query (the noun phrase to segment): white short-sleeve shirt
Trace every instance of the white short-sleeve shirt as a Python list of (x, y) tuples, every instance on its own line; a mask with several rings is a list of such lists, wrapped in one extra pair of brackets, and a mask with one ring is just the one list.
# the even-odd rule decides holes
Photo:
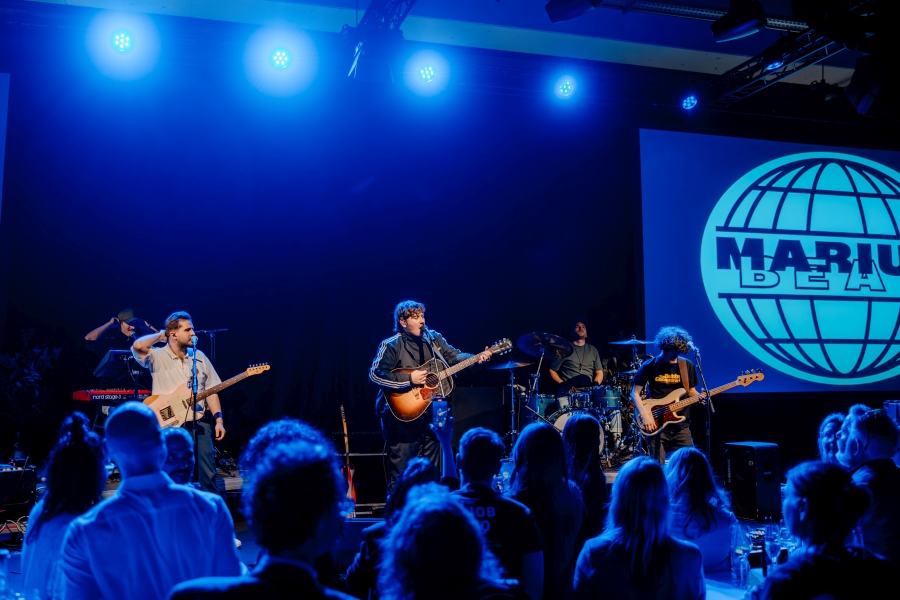
[[(156, 395), (173, 393), (181, 384), (188, 384), (191, 378), (192, 372), (193, 349), (187, 348), (187, 356), (184, 360), (174, 354), (168, 345), (161, 348), (151, 347), (148, 354), (142, 361), (132, 349), (133, 354), (140, 365), (150, 370), (152, 375), (152, 393)], [(221, 383), (219, 376), (206, 356), (202, 351), (197, 351), (197, 362), (198, 390), (202, 392)]]

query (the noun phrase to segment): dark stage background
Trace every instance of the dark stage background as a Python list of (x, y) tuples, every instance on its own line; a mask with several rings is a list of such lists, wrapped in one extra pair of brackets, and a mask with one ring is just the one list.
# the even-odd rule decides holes
[[(467, 352), (530, 331), (564, 332), (573, 316), (587, 316), (590, 341), (607, 353), (607, 341), (643, 332), (640, 274), (638, 128), (647, 127), (857, 146), (898, 147), (876, 129), (734, 115), (686, 120), (680, 112), (648, 102), (606, 100), (564, 105), (511, 86), (451, 87), (438, 99), (413, 99), (402, 86), (346, 81), (340, 74), (344, 64), (327, 65), (334, 52), (323, 50), (319, 77), (312, 89), (292, 99), (267, 98), (248, 85), (240, 67), (242, 44), (253, 30), (235, 25), (159, 20), (162, 33), (177, 31), (180, 43), (166, 46), (155, 72), (135, 83), (104, 80), (83, 50), (83, 27), (92, 12), (65, 9), (56, 28), (7, 20), (0, 30), (0, 72), (10, 73), (9, 119), (0, 235), (9, 261), (8, 308), (3, 341), (7, 354), (23, 349), (22, 328), (61, 350), (56, 365), (58, 404), (23, 435), (35, 457), (45, 454), (73, 390), (93, 387), (91, 372), (98, 359), (84, 348), (80, 338), (127, 306), (158, 327), (174, 309), (191, 312), (197, 329), (229, 328), (217, 338), (215, 366), (223, 379), (256, 362), (269, 361), (273, 370), (222, 393), (229, 451), (236, 452), (262, 423), (285, 414), (309, 419), (330, 434), (340, 428), (339, 404), (346, 405), (354, 450), (381, 449), (378, 428), (367, 371), (380, 340), (391, 334), (393, 305), (412, 297), (426, 303), (428, 324)], [(715, 461), (723, 442), (751, 439), (781, 443), (786, 464), (812, 456), (820, 416), (858, 401), (876, 402), (896, 394), (753, 394), (718, 398), (714, 435)], [(461, 377), (458, 384), (492, 387), (508, 382), (508, 374), (480, 371)], [(0, 426), (0, 454), (10, 454), (18, 426), (8, 418)], [(468, 62), (509, 60), (509, 56), (451, 50)], [(545, 72), (551, 59), (519, 56), (515, 60)], [(610, 68), (605, 81), (628, 81), (629, 72)], [(337, 40), (321, 36), (322, 47), (337, 48)]]

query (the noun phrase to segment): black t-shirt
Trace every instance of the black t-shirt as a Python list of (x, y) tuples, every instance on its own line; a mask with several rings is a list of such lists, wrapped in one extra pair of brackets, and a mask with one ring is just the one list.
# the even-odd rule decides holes
[(521, 568), (523, 556), (527, 554), (545, 550), (540, 532), (530, 511), (526, 506), (508, 497), (499, 494), (485, 485), (476, 484), (467, 486), (455, 492), (472, 512), (484, 532), (489, 548), (497, 558), (509, 578), (521, 580), (522, 576)]
[[(675, 390), (683, 389), (679, 367), (677, 363), (666, 362), (657, 356), (641, 365), (633, 379), (634, 384), (647, 388), (648, 396), (655, 399), (663, 398)], [(688, 379), (691, 388), (695, 388), (699, 384), (695, 366), (691, 361), (686, 359)], [(687, 418), (685, 424), (690, 423), (690, 412), (689, 408), (679, 413)]]

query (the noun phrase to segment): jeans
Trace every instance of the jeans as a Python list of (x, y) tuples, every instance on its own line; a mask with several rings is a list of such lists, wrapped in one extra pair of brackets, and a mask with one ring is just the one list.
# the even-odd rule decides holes
[(678, 425), (671, 425), (665, 428), (662, 432), (655, 436), (647, 438), (650, 452), (650, 457), (658, 459), (661, 465), (665, 464), (667, 454), (671, 453), (680, 448), (685, 447), (693, 447), (693, 442), (689, 425), (690, 424), (685, 423)]
[(199, 483), (202, 491), (210, 492), (218, 495), (218, 490), (216, 484), (216, 469), (213, 446), (213, 430), (208, 422), (201, 420), (192, 422), (186, 422), (183, 426), (191, 435), (193, 440), (193, 429), (196, 424), (197, 430), (195, 453), (195, 469), (194, 476)]

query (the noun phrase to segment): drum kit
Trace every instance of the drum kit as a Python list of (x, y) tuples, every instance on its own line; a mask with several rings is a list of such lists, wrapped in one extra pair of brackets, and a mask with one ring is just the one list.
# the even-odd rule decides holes
[(567, 358), (575, 351), (573, 344), (561, 337), (547, 333), (532, 332), (521, 336), (517, 341), (518, 348), (538, 360), (535, 372), (530, 375), (528, 388), (515, 384), (515, 369), (534, 366), (535, 360), (516, 360), (490, 365), (489, 370), (509, 370), (511, 395), (518, 401), (511, 402), (511, 424), (510, 439), (515, 443), (518, 433), (517, 405), (524, 407), (526, 419), (530, 418), (532, 422), (544, 421), (562, 432), (567, 421), (575, 414), (588, 414), (597, 418), (601, 425), (599, 444), (601, 460), (606, 467), (616, 467), (646, 448), (646, 444), (641, 444), (641, 434), (635, 423), (632, 405), (629, 398), (633, 377), (642, 362), (651, 357), (637, 352), (637, 347), (654, 343), (634, 338), (611, 342), (612, 345), (631, 347), (630, 356), (620, 363), (618, 359), (610, 359), (605, 366), (603, 385), (575, 388), (559, 395), (539, 394), (538, 387), (541, 367), (545, 359), (551, 361)]

